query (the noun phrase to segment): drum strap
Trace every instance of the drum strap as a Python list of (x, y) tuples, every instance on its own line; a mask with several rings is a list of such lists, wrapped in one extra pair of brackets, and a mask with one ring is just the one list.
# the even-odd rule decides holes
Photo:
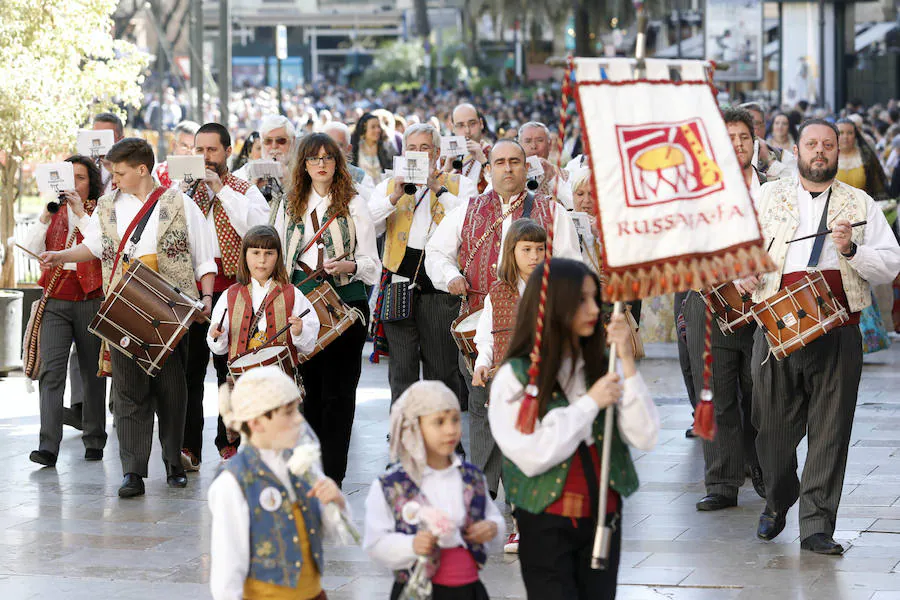
[(257, 332), (259, 321), (264, 313), (281, 292), (280, 287), (277, 291), (273, 290), (267, 294), (266, 298), (263, 299), (258, 310), (254, 314), (248, 332), (248, 342)]
[(159, 186), (150, 194), (140, 210), (129, 225), (121, 239), (119, 245), (111, 272), (110, 280), (111, 282), (117, 271), (118, 264), (124, 249), (129, 240), (136, 245), (140, 239), (151, 214), (161, 195), (165, 192), (166, 188)]
[[(823, 247), (826, 235), (819, 235), (815, 239), (807, 267), (809, 268), (813, 268), (817, 266)], [(816, 233), (821, 233), (827, 231), (827, 218), (831, 192), (831, 188), (830, 187), (826, 198), (818, 228)]]

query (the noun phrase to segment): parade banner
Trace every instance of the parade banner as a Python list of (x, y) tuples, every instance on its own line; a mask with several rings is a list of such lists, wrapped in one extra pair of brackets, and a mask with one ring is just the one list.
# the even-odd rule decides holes
[(576, 92), (598, 207), (598, 222), (602, 241), (604, 274), (609, 277), (609, 285), (604, 286), (604, 299), (610, 301), (642, 298), (692, 288), (705, 287), (772, 268), (763, 244), (757, 217), (711, 87), (704, 81), (606, 80), (577, 82)]

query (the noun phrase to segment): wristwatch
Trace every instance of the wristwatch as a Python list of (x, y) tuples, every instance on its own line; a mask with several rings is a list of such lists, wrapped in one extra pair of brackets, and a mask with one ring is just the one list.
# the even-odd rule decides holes
[(435, 198), (440, 198), (441, 195), (449, 191), (447, 187), (443, 186), (441, 186), (439, 190), (435, 193)]
[(846, 253), (841, 253), (842, 256), (848, 259), (850, 259), (854, 257), (857, 251), (858, 247), (856, 243), (851, 241), (851, 245), (849, 251)]

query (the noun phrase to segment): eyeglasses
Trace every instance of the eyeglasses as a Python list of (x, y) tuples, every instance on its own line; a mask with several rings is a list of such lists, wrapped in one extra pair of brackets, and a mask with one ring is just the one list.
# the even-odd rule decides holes
[(263, 146), (270, 146), (276, 144), (282, 146), (288, 144), (288, 137), (280, 137), (276, 138), (263, 138)]
[(335, 157), (331, 155), (326, 155), (324, 156), (309, 156), (305, 159), (307, 165), (326, 164), (333, 164), (335, 161)]

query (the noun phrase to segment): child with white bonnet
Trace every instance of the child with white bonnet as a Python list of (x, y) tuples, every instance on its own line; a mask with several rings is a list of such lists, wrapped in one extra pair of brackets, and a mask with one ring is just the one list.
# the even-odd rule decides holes
[[(410, 386), (398, 399), (391, 410), (390, 456), (393, 463), (385, 473), (373, 482), (366, 500), (364, 548), (376, 562), (395, 571), (396, 580), (389, 598), (398, 599), (409, 576), (409, 571), (421, 557), (427, 557), (428, 571), (433, 587), (432, 600), (486, 600), (489, 596), (479, 578), (479, 570), (484, 566), (488, 553), (501, 550), (505, 534), (505, 520), (488, 494), (484, 474), (476, 467), (460, 459), (454, 451), (461, 437), (461, 414), (457, 398), (446, 385), (438, 381), (419, 381)], [(414, 518), (414, 506), (438, 509), (448, 517), (451, 525), (447, 533), (439, 537)]]
[(230, 393), (227, 385), (220, 388), (219, 409), (226, 426), (241, 433), (247, 441), (236, 455), (224, 464), (209, 490), (209, 502), (212, 518), (210, 586), (214, 600), (290, 598), (296, 600), (325, 599), (321, 583), (324, 561), (322, 546), (323, 536), (328, 533), (328, 522), (322, 520), (322, 507), (330, 502), (345, 508), (345, 501), (334, 480), (321, 478), (312, 486), (289, 470), (291, 452), (303, 435), (307, 425), (300, 412), (301, 394), (295, 382), (277, 367), (263, 366), (242, 375)]

